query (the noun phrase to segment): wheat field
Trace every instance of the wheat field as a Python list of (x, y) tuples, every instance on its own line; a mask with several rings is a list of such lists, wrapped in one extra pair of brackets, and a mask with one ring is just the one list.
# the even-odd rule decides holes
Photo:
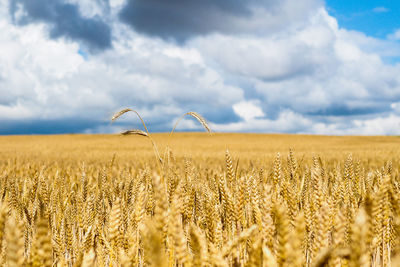
[(333, 266), (400, 266), (400, 180), (399, 175), (400, 137), (341, 137), (289, 135), (177, 133), (169, 139), (168, 134), (152, 134), (152, 140), (158, 146), (159, 155), (155, 154), (152, 144), (146, 136), (99, 135), (9, 136), (0, 137), (0, 266)]

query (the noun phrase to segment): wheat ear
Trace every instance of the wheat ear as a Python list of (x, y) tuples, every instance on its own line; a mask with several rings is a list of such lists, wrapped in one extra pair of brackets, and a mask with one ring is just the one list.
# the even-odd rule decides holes
[(113, 122), (124, 114), (128, 112), (134, 112), (138, 117), (142, 123), (143, 126), (145, 130), (145, 132), (138, 130), (133, 130), (127, 131), (124, 133), (131, 134), (128, 132), (133, 131), (137, 134), (143, 135), (148, 137), (150, 140), (152, 144), (156, 156), (160, 163), (162, 163), (162, 160), (159, 153), (157, 146), (154, 141), (151, 137), (148, 130), (146, 125), (144, 121), (140, 115), (137, 111), (132, 109), (127, 108), (118, 112), (112, 117), (111, 121)]

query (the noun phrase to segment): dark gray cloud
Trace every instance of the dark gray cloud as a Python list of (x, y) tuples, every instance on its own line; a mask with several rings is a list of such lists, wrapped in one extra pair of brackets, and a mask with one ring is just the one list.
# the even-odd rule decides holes
[(376, 107), (355, 107), (347, 106), (343, 104), (338, 104), (338, 103), (314, 112), (304, 113), (306, 115), (327, 116), (336, 116), (340, 117), (347, 116), (352, 116), (365, 115), (381, 113), (386, 111), (390, 111), (390, 108)]
[(238, 122), (241, 120), (239, 116), (235, 113), (234, 112), (231, 107), (227, 108), (228, 107), (222, 107), (220, 108), (210, 109), (204, 110), (204, 111), (200, 113), (211, 122), (216, 123), (231, 123)]
[[(104, 120), (98, 120), (90, 118), (82, 118), (75, 117), (71, 118), (49, 119), (24, 120), (12, 121), (2, 121), (0, 128), (0, 135), (23, 135), (46, 134), (63, 134), (86, 133), (99, 132), (93, 129), (104, 129), (113, 125), (125, 130), (136, 128), (142, 129), (142, 125), (139, 120), (133, 117), (129, 120), (122, 121), (118, 121), (112, 124), (110, 121)], [(160, 118), (158, 119), (154, 119), (150, 121), (146, 121), (146, 126), (151, 133), (159, 132), (163, 132), (171, 130), (170, 122), (173, 120), (169, 117), (169, 121)], [(100, 130), (101, 133), (105, 131)]]
[(221, 31), (226, 32), (232, 31), (231, 26), (232, 17), (247, 17), (251, 16), (250, 4), (256, 1), (226, 0), (171, 0), (167, 1), (163, 0), (128, 0), (127, 3), (120, 13), (120, 17), (122, 21), (132, 26), (137, 31), (152, 36), (157, 36), (166, 39), (173, 39), (179, 41), (183, 41), (193, 36), (198, 35)]
[(379, 103), (374, 103), (368, 106), (362, 107), (352, 107), (350, 103), (348, 105), (340, 103), (337, 103), (330, 106), (315, 112), (305, 113), (306, 115), (329, 116), (351, 116), (364, 115), (377, 114), (385, 112), (389, 112), (391, 109), (388, 103), (383, 103), (379, 105)]
[[(106, 49), (112, 47), (111, 38), (111, 28), (98, 16), (87, 18), (81, 14), (77, 5), (65, 2), (61, 0), (10, 0), (10, 13), (15, 23), (20, 25), (24, 25), (38, 21), (48, 23), (50, 26), (50, 37), (55, 39), (61, 37), (65, 37), (69, 39), (83, 43), (89, 47), (93, 51)], [(18, 9), (22, 9), (22, 15), (17, 16), (20, 10)]]
[(0, 135), (13, 135), (48, 134), (53, 134), (76, 133), (82, 133), (87, 129), (101, 125), (107, 125), (110, 123), (87, 119), (71, 118), (62, 118), (64, 119), (50, 120), (41, 119), (33, 120), (23, 120), (13, 121), (9, 120), (3, 121), (0, 127)]

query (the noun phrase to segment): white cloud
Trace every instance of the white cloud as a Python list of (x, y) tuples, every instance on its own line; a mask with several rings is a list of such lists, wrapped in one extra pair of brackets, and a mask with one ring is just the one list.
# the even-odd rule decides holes
[(381, 6), (377, 7), (376, 6), (373, 10), (373, 12), (378, 13), (384, 13), (389, 12), (389, 9), (385, 7)]
[(322, 123), (314, 125), (314, 132), (318, 134), (337, 135), (400, 135), (400, 117), (393, 114), (389, 114), (389, 115), (373, 118), (361, 120), (357, 119), (351, 120), (345, 125), (338, 123), (334, 123), (326, 124)]
[(355, 45), (348, 42), (341, 40), (339, 40), (335, 43), (334, 48), (335, 52), (339, 60), (346, 62), (349, 61), (356, 61), (360, 60), (363, 55), (359, 48)]
[(249, 132), (270, 132), (274, 133), (285, 132), (298, 132), (304, 129), (313, 125), (313, 123), (310, 119), (306, 118), (300, 114), (295, 113), (289, 110), (285, 110), (280, 113), (278, 118), (274, 120), (265, 118), (261, 119), (257, 119), (247, 118), (247, 120), (243, 121), (225, 124), (211, 124), (212, 129), (219, 131), (243, 131), (244, 128)]
[(12, 105), (0, 105), (0, 119), (13, 119), (17, 120), (22, 119), (32, 119), (32, 115), (33, 115), (30, 109), (20, 103), (16, 103)]
[[(193, 42), (211, 62), (217, 62), (221, 68), (233, 75), (240, 75), (253, 96), (257, 96), (266, 110), (267, 114), (279, 113), (282, 107), (307, 116), (323, 115), (336, 116), (382, 112), (388, 109), (389, 103), (385, 102), (400, 98), (400, 81), (398, 74), (400, 70), (400, 66), (396, 65), (385, 64), (379, 52), (371, 52), (364, 48), (362, 44), (367, 43), (371, 38), (361, 34), (340, 29), (334, 19), (326, 13), (325, 9), (321, 9), (309, 19), (310, 23), (294, 32), (263, 37), (246, 39), (239, 37), (215, 36), (200, 38)], [(385, 45), (382, 41), (381, 46)]]
[(119, 8), (121, 7), (125, 4), (126, 0), (110, 0), (109, 2), (111, 7), (113, 8), (117, 8), (115, 7)]
[(400, 40), (400, 29), (397, 29), (396, 31), (391, 34), (388, 35), (388, 38), (392, 40)]
[(233, 108), (234, 112), (246, 121), (250, 121), (256, 119), (257, 117), (261, 117), (265, 116), (264, 112), (262, 110), (255, 101), (243, 101), (233, 105)]
[(361, 130), (361, 133), (365, 135), (386, 135), (384, 134), (399, 135), (400, 133), (400, 117), (392, 114), (385, 117), (379, 117), (368, 120), (355, 120), (354, 123), (356, 127), (353, 131), (354, 134)]
[(393, 114), (385, 116), (361, 120), (357, 119), (351, 119), (346, 121), (345, 123), (341, 120), (338, 122), (334, 120), (327, 122), (316, 122), (300, 114), (286, 110), (280, 113), (279, 117), (274, 120), (268, 119), (262, 119), (246, 121), (235, 123), (231, 123), (223, 125), (215, 124), (211, 125), (214, 130), (231, 132), (240, 131), (244, 128), (249, 132), (259, 132), (280, 133), (284, 132), (295, 133), (310, 134), (308, 133), (327, 135), (400, 135), (400, 117)]

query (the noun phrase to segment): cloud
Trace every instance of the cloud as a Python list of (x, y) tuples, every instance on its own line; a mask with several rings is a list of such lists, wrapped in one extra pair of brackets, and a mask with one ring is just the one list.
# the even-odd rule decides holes
[(101, 124), (102, 126), (108, 124), (103, 121), (81, 119), (73, 117), (75, 118), (65, 118), (54, 120), (39, 120), (41, 119), (12, 121), (13, 120), (2, 121), (0, 128), (0, 134), (9, 135), (16, 135), (47, 134), (54, 134), (77, 133), (90, 132), (90, 129), (95, 128), (99, 128)]
[(385, 7), (381, 6), (377, 7), (375, 7), (372, 11), (376, 13), (384, 13), (389, 12), (389, 9)]
[(230, 21), (235, 20), (237, 16), (246, 18), (252, 14), (245, 2), (228, 0), (219, 1), (207, 0), (202, 1), (192, 0), (175, 0), (166, 2), (161, 0), (145, 0), (147, 1), (128, 0), (126, 5), (122, 10), (120, 14), (121, 20), (133, 26), (139, 32), (145, 33), (152, 36), (159, 36), (163, 38), (167, 38), (171, 37), (180, 41), (197, 34), (203, 34), (211, 32), (215, 30), (229, 30), (226, 22), (222, 23), (226, 18)]
[(289, 110), (283, 110), (276, 119), (271, 119), (265, 118), (254, 120), (244, 121), (233, 123), (223, 124), (211, 124), (211, 126), (214, 130), (219, 131), (237, 132), (246, 129), (246, 132), (265, 133), (283, 133), (317, 134), (326, 135), (400, 135), (400, 116), (393, 114), (364, 119), (332, 119), (324, 122), (322, 121), (316, 121), (309, 117)]
[(75, 4), (68, 3), (61, 0), (39, 0), (35, 1), (25, 0), (15, 0), (10, 2), (10, 13), (12, 16), (14, 21), (19, 25), (25, 25), (36, 22), (43, 22), (49, 24), (49, 34), (51, 38), (56, 39), (62, 37), (75, 41), (81, 42), (93, 50), (103, 50), (112, 47), (111, 36), (111, 27), (103, 21), (99, 16), (87, 17), (82, 16), (78, 6)]
[(390, 114), (388, 115), (365, 119), (355, 119), (351, 120), (346, 123), (340, 122), (342, 123), (335, 122), (329, 123), (321, 123), (313, 125), (313, 132), (318, 134), (335, 135), (400, 135), (400, 117), (394, 114)]
[(305, 117), (300, 114), (295, 113), (289, 110), (283, 110), (276, 119), (272, 119), (266, 118), (256, 119), (247, 117), (244, 121), (229, 123), (223, 125), (219, 124), (211, 124), (212, 129), (219, 131), (237, 132), (246, 129), (246, 132), (259, 132), (280, 133), (284, 132), (289, 133), (297, 133), (312, 127), (313, 121)]
[[(126, 107), (134, 108), (142, 115), (151, 132), (169, 131), (178, 117), (189, 110), (199, 112), (208, 120), (215, 131), (277, 132), (331, 134), (399, 134), (400, 64), (386, 60), (400, 55), (400, 45), (396, 40), (372, 38), (361, 33), (340, 28), (335, 18), (329, 15), (323, 5), (316, 1), (264, 1), (236, 2), (228, 8), (228, 2), (190, 1), (182, 3), (186, 15), (178, 14), (177, 20), (183, 23), (192, 16), (204, 20), (208, 17), (200, 12), (212, 12), (204, 27), (199, 29), (196, 21), (186, 27), (169, 24), (158, 28), (157, 23), (166, 24), (172, 10), (180, 1), (172, 1), (170, 6), (158, 5), (161, 11), (159, 21), (153, 21), (155, 31), (140, 24), (156, 16), (145, 9), (157, 4), (156, 0), (142, 1), (84, 1), (52, 2), (40, 1), (47, 8), (34, 10), (32, 2), (19, 1), (14, 7), (4, 0), (0, 1), (0, 134), (24, 133), (115, 132), (125, 129), (140, 128), (141, 124), (132, 113), (110, 125), (110, 118), (114, 112)], [(91, 47), (88, 40), (72, 38), (69, 31), (63, 32), (62, 38), (49, 38), (48, 31), (59, 27), (60, 20), (53, 18), (58, 6), (73, 5), (76, 20), (97, 20), (109, 25), (113, 44), (107, 49), (99, 48), (103, 53), (89, 53), (81, 44)], [(130, 5), (143, 5), (142, 10), (148, 17), (138, 22), (119, 20), (114, 16), (121, 16)], [(189, 119), (181, 123), (178, 130), (201, 130), (201, 125)], [(212, 20), (215, 13), (227, 20), (222, 24)], [(13, 10), (16, 24), (9, 19), (9, 8)], [(181, 38), (185, 43), (170, 42)]]
[(318, 0), (307, 0), (300, 3), (296, 3), (290, 0), (285, 0), (278, 2), (269, 0), (263, 1), (251, 0), (247, 1), (231, 0), (204, 0), (200, 1), (194, 0), (174, 0), (170, 1), (156, 0), (127, 0), (126, 5), (122, 9), (120, 13), (120, 19), (125, 23), (133, 27), (135, 31), (151, 36), (160, 37), (166, 40), (173, 40), (182, 42), (199, 35), (206, 35), (212, 33), (217, 33), (234, 34), (241, 33), (248, 34), (249, 32), (258, 33), (265, 33), (282, 28), (283, 23), (297, 24), (305, 16), (316, 6), (321, 2)]
[[(204, 64), (202, 56), (195, 49), (179, 47), (141, 36), (117, 42), (114, 48), (86, 59), (79, 53), (80, 47), (76, 42), (66, 42), (61, 39), (48, 39), (45, 33), (43, 24), (28, 24), (22, 28), (7, 21), (3, 17), (0, 21), (0, 73), (4, 79), (0, 81), (0, 120), (3, 126), (0, 130), (0, 134), (19, 133), (42, 133), (115, 131), (122, 128), (127, 129), (141, 126), (130, 116), (112, 125), (109, 122), (113, 113), (124, 107), (131, 107), (137, 109), (146, 121), (151, 131), (162, 131), (170, 129), (175, 118), (188, 111), (196, 111), (207, 117), (211, 122), (220, 123), (240, 120), (231, 108), (233, 104), (243, 99), (243, 91), (238, 87), (228, 84), (220, 74), (212, 68)], [(71, 127), (74, 117), (78, 122), (79, 127)]]
[(250, 121), (256, 119), (256, 118), (265, 116), (264, 112), (262, 110), (255, 101), (243, 101), (233, 105), (233, 109), (235, 113), (246, 121)]
[(388, 39), (398, 41), (396, 40), (400, 40), (400, 29), (397, 29), (396, 31), (391, 34), (388, 35)]
[[(243, 38), (234, 36), (215, 35), (194, 40), (190, 43), (196, 47), (211, 61), (218, 64), (219, 68), (225, 70), (230, 76), (239, 77), (243, 84), (246, 84), (246, 94), (251, 98), (257, 97), (264, 112), (272, 118), (278, 118), (283, 109), (287, 109), (310, 118), (318, 116), (359, 116), (370, 114), (384, 113), (390, 110), (390, 101), (398, 101), (400, 96), (400, 80), (397, 74), (400, 70), (400, 65), (384, 64), (379, 50), (372, 53), (362, 46), (371, 38), (354, 33), (339, 28), (336, 21), (322, 8), (311, 17), (308, 25), (293, 32), (285, 34), (280, 33), (266, 37)], [(392, 47), (391, 43), (381, 44), (381, 46)]]

